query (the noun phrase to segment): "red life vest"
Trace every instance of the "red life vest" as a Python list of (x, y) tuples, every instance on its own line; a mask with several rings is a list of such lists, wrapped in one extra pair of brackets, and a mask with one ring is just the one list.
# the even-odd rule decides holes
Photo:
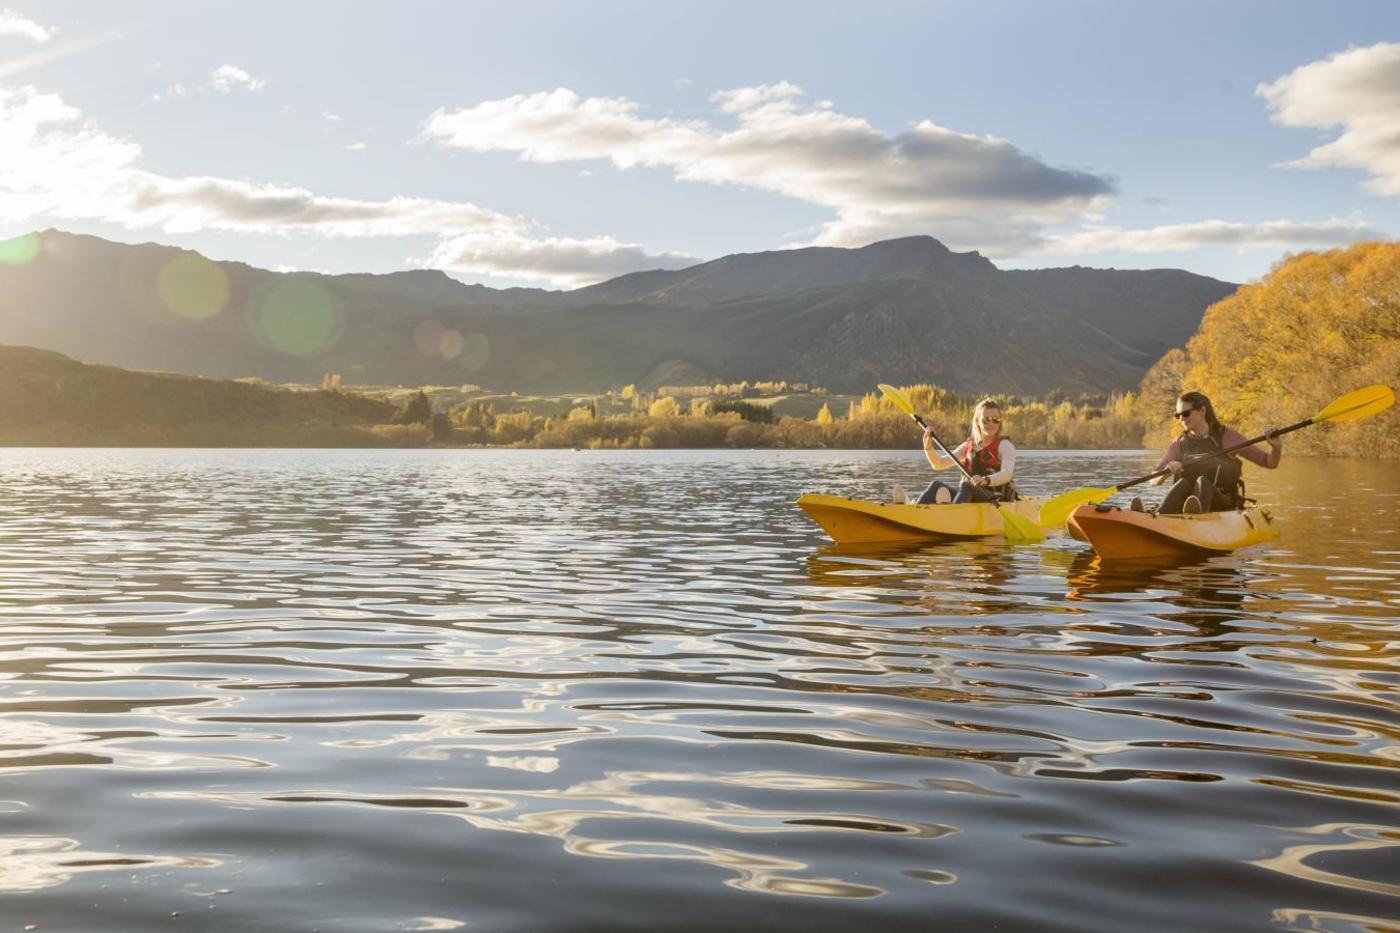
[(962, 460), (962, 465), (972, 475), (990, 476), (1000, 471), (1002, 465), (999, 453), (999, 444), (1006, 439), (1003, 435), (997, 435), (988, 446), (980, 450), (975, 449), (975, 441), (970, 439), (964, 443), (968, 453)]

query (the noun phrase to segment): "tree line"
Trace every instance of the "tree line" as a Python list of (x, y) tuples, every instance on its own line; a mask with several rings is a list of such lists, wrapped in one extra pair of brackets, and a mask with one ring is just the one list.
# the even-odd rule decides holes
[[(1149, 428), (1144, 441), (1155, 447), (1172, 435), (1169, 414), (1177, 392), (1193, 389), (1209, 395), (1222, 421), (1249, 434), (1309, 418), (1346, 391), (1381, 382), (1395, 388), (1400, 379), (1400, 242), (1370, 242), (1322, 252), (1308, 252), (1284, 258), (1259, 283), (1249, 284), (1207, 309), (1198, 332), (1185, 347), (1170, 351), (1147, 372), (1139, 392), (1139, 413)], [(1379, 458), (1400, 458), (1400, 413), (1394, 408), (1375, 417), (1347, 423), (1321, 425), (1289, 436), (1290, 449), (1304, 455)]]

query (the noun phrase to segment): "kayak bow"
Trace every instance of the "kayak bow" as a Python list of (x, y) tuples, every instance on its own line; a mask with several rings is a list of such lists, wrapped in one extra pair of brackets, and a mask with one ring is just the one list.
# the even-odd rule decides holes
[(1034, 526), (1044, 499), (1023, 499), (1000, 505), (989, 503), (940, 504), (898, 504), (857, 500), (826, 494), (806, 493), (797, 500), (798, 505), (839, 544), (856, 544), (886, 542), (928, 542), (943, 539), (960, 539), (1005, 536), (1005, 526), (1001, 510), (1010, 510)]
[(1083, 505), (1072, 511), (1066, 524), (1071, 535), (1090, 544), (1102, 560), (1127, 560), (1171, 557), (1186, 559), (1227, 552), (1276, 539), (1281, 535), (1269, 509), (1258, 507), (1229, 511), (1184, 515), (1161, 515), (1101, 506)]

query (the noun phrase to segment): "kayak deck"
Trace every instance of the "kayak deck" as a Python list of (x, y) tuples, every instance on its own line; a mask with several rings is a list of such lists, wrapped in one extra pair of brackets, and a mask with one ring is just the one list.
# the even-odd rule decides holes
[[(893, 542), (927, 542), (942, 539), (964, 539), (1003, 536), (1005, 530), (997, 504), (979, 503), (923, 505), (874, 502), (816, 493), (806, 493), (796, 503), (838, 544), (888, 543)], [(1038, 525), (1040, 507), (1046, 499), (1019, 499), (1004, 506)]]
[(1190, 558), (1231, 551), (1277, 539), (1280, 531), (1271, 513), (1262, 507), (1187, 515), (1161, 515), (1085, 504), (1074, 511), (1066, 522), (1071, 535), (1089, 543), (1101, 559), (1122, 560), (1165, 558)]

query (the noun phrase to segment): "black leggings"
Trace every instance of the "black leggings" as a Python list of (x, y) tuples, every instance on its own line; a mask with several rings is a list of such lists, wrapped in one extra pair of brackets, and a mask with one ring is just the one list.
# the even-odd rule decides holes
[[(1189, 478), (1179, 479), (1171, 488), (1163, 499), (1158, 510), (1158, 514), (1181, 514), (1185, 500), (1193, 494), (1200, 500), (1200, 512), (1209, 512), (1214, 510), (1215, 500), (1224, 496), (1217, 497), (1217, 490), (1213, 483), (1205, 476), (1198, 476), (1193, 479)], [(1229, 506), (1221, 502), (1222, 510)]]
[(1227, 458), (1222, 461), (1208, 458), (1187, 463), (1182, 477), (1176, 481), (1164, 498), (1158, 510), (1160, 514), (1180, 514), (1186, 498), (1194, 494), (1199, 499), (1202, 512), (1229, 510), (1236, 507), (1236, 496), (1225, 491), (1239, 484), (1241, 467), (1239, 461), (1233, 458)]
[(995, 502), (1001, 499), (1000, 494), (986, 487), (974, 486), (964, 478), (956, 490), (939, 480), (934, 480), (920, 495), (916, 500), (916, 504), (934, 504), (936, 500), (936, 494), (939, 489), (949, 489), (952, 503), (983, 502)]

